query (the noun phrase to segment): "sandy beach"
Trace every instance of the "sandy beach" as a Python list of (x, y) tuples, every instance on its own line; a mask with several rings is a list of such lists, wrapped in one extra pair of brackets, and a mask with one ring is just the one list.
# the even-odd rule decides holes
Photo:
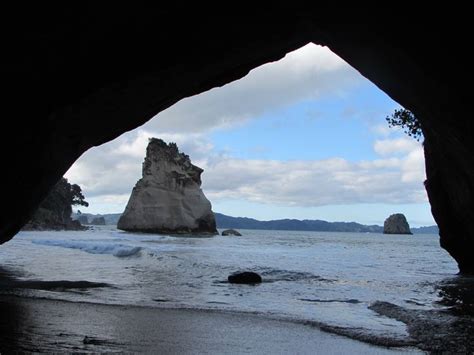
[(139, 352), (177, 354), (237, 354), (241, 353), (256, 354), (312, 354), (316, 353), (339, 354), (357, 353), (372, 354), (387, 354), (406, 353), (409, 349), (390, 349), (377, 347), (347, 338), (323, 332), (314, 327), (283, 321), (268, 319), (253, 315), (187, 310), (174, 310), (79, 303), (8, 296), (0, 296), (0, 352), (24, 351), (29, 352)]

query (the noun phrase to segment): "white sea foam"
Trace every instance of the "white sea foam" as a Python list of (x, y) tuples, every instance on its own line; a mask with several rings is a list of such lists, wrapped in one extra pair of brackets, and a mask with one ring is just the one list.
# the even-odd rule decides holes
[(93, 254), (110, 254), (117, 257), (125, 257), (134, 255), (140, 252), (141, 247), (122, 244), (102, 242), (90, 241), (82, 241), (60, 240), (33, 240), (32, 242), (36, 244), (62, 247), (64, 248), (77, 249)]

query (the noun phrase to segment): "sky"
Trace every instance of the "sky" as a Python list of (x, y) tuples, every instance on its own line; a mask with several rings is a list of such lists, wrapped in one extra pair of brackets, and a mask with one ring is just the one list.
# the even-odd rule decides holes
[(215, 212), (264, 220), (287, 218), (306, 219), (321, 219), (331, 221), (353, 221), (365, 224), (382, 224), (391, 213), (404, 213), (412, 227), (434, 224), (423, 183), (425, 178), (423, 150), (420, 143), (404, 134), (400, 128), (389, 128), (385, 117), (401, 106), (326, 47), (309, 44), (275, 62), (266, 64), (253, 70), (243, 78), (218, 88), (184, 99), (157, 115), (143, 126), (122, 135), (113, 141), (91, 149), (82, 155), (65, 175), (70, 182), (79, 184), (90, 206), (80, 211), (92, 213), (114, 213), (123, 212), (133, 187), (140, 177), (148, 138), (157, 137), (169, 142), (176, 142), (181, 151), (189, 155), (194, 164), (204, 169), (202, 189), (212, 205)]

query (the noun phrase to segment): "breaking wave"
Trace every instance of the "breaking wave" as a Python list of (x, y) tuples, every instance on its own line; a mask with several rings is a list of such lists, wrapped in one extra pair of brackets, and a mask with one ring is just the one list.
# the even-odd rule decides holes
[(137, 254), (141, 251), (141, 247), (127, 245), (123, 244), (105, 243), (100, 243), (88, 241), (81, 241), (59, 240), (33, 240), (32, 242), (35, 244), (51, 246), (55, 246), (72, 249), (77, 249), (93, 254), (109, 254), (118, 257), (127, 257), (132, 256)]

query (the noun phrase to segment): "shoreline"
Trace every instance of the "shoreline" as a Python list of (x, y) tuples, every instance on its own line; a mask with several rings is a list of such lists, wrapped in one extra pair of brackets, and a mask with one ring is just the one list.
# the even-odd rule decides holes
[(170, 353), (296, 353), (302, 354), (319, 352), (324, 353), (334, 353), (394, 354), (410, 352), (423, 353), (416, 348), (390, 348), (377, 346), (326, 331), (313, 324), (268, 318), (261, 315), (229, 312), (183, 309), (171, 309), (150, 307), (100, 304), (2, 295), (0, 299), (0, 352), (22, 351), (31, 352), (44, 351), (143, 352)]

